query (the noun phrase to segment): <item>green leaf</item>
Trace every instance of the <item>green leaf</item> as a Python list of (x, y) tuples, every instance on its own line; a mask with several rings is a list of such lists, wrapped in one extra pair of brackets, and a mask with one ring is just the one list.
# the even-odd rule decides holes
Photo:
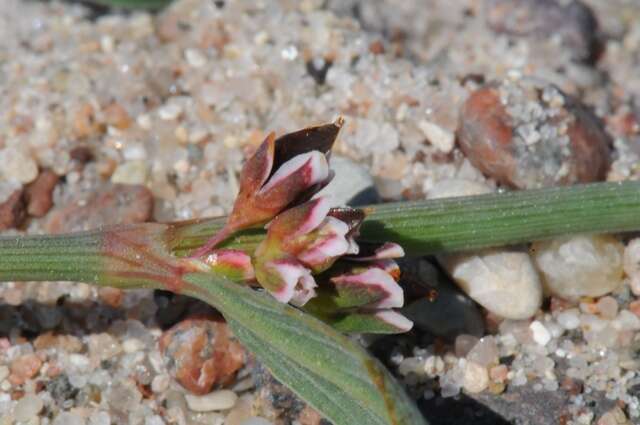
[[(400, 244), (409, 256), (456, 252), (529, 242), (580, 233), (613, 233), (640, 230), (640, 181), (628, 181), (617, 183), (602, 183), (519, 191), (455, 198), (382, 204), (364, 207), (367, 216), (361, 228), (359, 241), (378, 243), (393, 242)], [(175, 236), (170, 244), (177, 255), (185, 255), (200, 245), (224, 224), (224, 219), (217, 218), (174, 224)], [(221, 246), (243, 249), (253, 249), (265, 235), (258, 228), (235, 235)]]
[(225, 316), (238, 338), (270, 369), (275, 376), (302, 398), (336, 424), (343, 425), (418, 425), (427, 423), (404, 391), (384, 367), (358, 344), (317, 319), (290, 306), (276, 301), (268, 295), (247, 288), (220, 277), (202, 273), (185, 274), (186, 285), (184, 291), (213, 305)]

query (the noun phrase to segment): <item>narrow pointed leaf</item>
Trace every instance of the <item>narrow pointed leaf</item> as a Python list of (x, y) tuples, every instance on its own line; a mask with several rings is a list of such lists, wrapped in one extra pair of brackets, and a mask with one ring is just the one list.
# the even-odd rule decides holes
[[(222, 312), (241, 341), (254, 349), (255, 354), (282, 382), (335, 423), (342, 425), (382, 424), (395, 425), (418, 425), (427, 423), (404, 391), (384, 367), (359, 345), (322, 322), (287, 305), (279, 303), (265, 294), (251, 290), (222, 278), (202, 273), (185, 274), (185, 292), (209, 303)], [(345, 416), (345, 410), (354, 414)]]
[[(402, 246), (407, 256), (455, 252), (522, 243), (581, 233), (612, 233), (640, 230), (640, 181), (628, 181), (617, 183), (604, 183), (519, 191), (464, 197), (408, 202), (401, 202), (375, 205), (363, 208), (367, 215), (361, 227), (358, 242), (382, 243), (395, 242)], [(177, 255), (185, 255), (221, 227), (221, 219), (210, 219), (186, 224), (177, 224), (175, 230), (177, 236), (172, 245)], [(250, 249), (255, 247), (263, 237), (263, 231), (241, 232), (223, 245)]]

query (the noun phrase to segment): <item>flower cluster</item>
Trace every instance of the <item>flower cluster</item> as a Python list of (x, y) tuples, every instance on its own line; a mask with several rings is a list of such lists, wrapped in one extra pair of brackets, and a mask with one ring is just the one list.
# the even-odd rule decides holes
[[(331, 209), (328, 201), (325, 197), (310, 198), (333, 178), (328, 164), (329, 152), (343, 122), (339, 120), (333, 124), (308, 128), (276, 139), (270, 134), (244, 166), (241, 174), (240, 191), (228, 220), (223, 229), (191, 256), (203, 260), (216, 272), (238, 281), (254, 280), (278, 300), (300, 307), (346, 332), (400, 332), (410, 330), (412, 323), (394, 310), (404, 304), (403, 290), (397, 282), (401, 273), (393, 259), (404, 255), (401, 246), (389, 243), (368, 251), (354, 241), (364, 216), (361, 210), (347, 208)], [(243, 251), (214, 248), (237, 231), (266, 224), (267, 235), (251, 256)]]

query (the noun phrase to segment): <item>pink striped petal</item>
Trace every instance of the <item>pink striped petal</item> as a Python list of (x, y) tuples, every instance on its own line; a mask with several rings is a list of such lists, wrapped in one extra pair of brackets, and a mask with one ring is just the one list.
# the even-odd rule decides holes
[(275, 288), (266, 287), (279, 302), (287, 303), (294, 299), (298, 302), (302, 302), (302, 306), (309, 299), (315, 295), (314, 289), (316, 286), (315, 281), (311, 275), (309, 270), (302, 265), (294, 261), (284, 260), (269, 261), (263, 266), (278, 280), (270, 282), (269, 286)]
[(343, 275), (332, 278), (331, 281), (335, 284), (338, 291), (344, 290), (348, 290), (349, 286), (353, 285), (354, 293), (360, 288), (373, 287), (377, 290), (380, 290), (387, 295), (367, 306), (377, 308), (389, 308), (402, 307), (404, 300), (404, 294), (402, 289), (392, 277), (382, 269), (374, 267), (357, 274), (347, 275)]
[(370, 254), (365, 251), (362, 257), (352, 257), (348, 259), (355, 261), (367, 261), (389, 259), (399, 258), (403, 257), (405, 253), (403, 249), (399, 244), (391, 242), (386, 242), (381, 246), (376, 248), (373, 253)]
[(350, 245), (345, 236), (349, 229), (347, 224), (333, 217), (326, 217), (317, 231), (317, 239), (302, 252), (298, 256), (299, 260), (311, 267), (315, 267), (327, 264), (328, 262), (332, 262), (349, 251)]
[(396, 328), (397, 328), (399, 333), (407, 332), (413, 328), (413, 322), (401, 314), (395, 311), (391, 310), (383, 310), (375, 313), (375, 317)]
[(221, 249), (214, 251), (210, 254), (206, 256), (203, 260), (213, 271), (220, 273), (229, 278), (235, 280), (250, 280), (255, 278), (254, 270), (252, 265), (250, 256), (243, 251), (231, 249)]
[(326, 157), (323, 153), (316, 151), (310, 151), (296, 156), (281, 165), (269, 179), (265, 185), (260, 189), (259, 193), (264, 193), (269, 191), (278, 185), (281, 185), (286, 179), (291, 177), (297, 173), (303, 173), (306, 188), (316, 185), (326, 180), (329, 176), (329, 166)]

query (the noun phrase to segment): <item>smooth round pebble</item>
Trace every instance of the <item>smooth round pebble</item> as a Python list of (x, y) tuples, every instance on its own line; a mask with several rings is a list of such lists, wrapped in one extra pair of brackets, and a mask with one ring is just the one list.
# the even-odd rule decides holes
[(625, 248), (624, 257), (624, 270), (629, 279), (630, 288), (633, 294), (640, 297), (640, 238), (637, 238), (630, 241)]
[(18, 401), (14, 408), (14, 416), (15, 420), (20, 421), (27, 421), (35, 417), (42, 410), (43, 406), (43, 401), (37, 396), (33, 394), (27, 394)]
[(472, 164), (487, 175), (506, 185), (518, 188), (530, 188), (591, 182), (604, 179), (608, 170), (611, 141), (599, 119), (577, 100), (567, 95), (551, 84), (538, 79), (524, 77), (506, 79), (499, 82), (493, 82), (473, 92), (462, 107), (458, 135), (460, 147)]
[(202, 396), (197, 396), (190, 394), (186, 394), (185, 397), (189, 409), (195, 412), (205, 412), (231, 409), (235, 404), (238, 398), (238, 396), (233, 391), (227, 390), (218, 390)]
[(525, 319), (534, 315), (542, 303), (542, 290), (539, 277), (528, 254), (520, 252), (483, 251), (474, 255), (465, 254), (448, 256), (439, 258), (440, 262), (458, 285), (471, 298), (496, 315), (510, 319)]
[(610, 236), (577, 236), (573, 237), (533, 243), (531, 250), (535, 263), (539, 270), (546, 290), (551, 294), (568, 299), (577, 299), (584, 296), (598, 297), (609, 293), (615, 289), (622, 283), (623, 273), (623, 245), (617, 240)]
[(550, 332), (541, 322), (536, 320), (530, 324), (530, 329), (532, 333), (533, 340), (539, 345), (544, 346), (548, 344), (552, 337)]
[(577, 329), (580, 325), (580, 313), (578, 309), (572, 308), (559, 313), (556, 319), (559, 325), (563, 327), (564, 329), (569, 330)]
[(470, 350), (466, 357), (468, 361), (470, 361), (484, 367), (489, 366), (498, 362), (499, 350), (494, 338), (491, 336), (486, 336), (479, 340), (477, 344)]
[(479, 393), (486, 389), (489, 383), (489, 378), (487, 368), (470, 361), (465, 364), (464, 370), (463, 387), (468, 393)]
[(148, 177), (149, 171), (146, 161), (134, 160), (123, 163), (116, 168), (110, 180), (115, 184), (130, 184), (128, 185), (144, 184)]
[(432, 188), (428, 191), (427, 196), (430, 199), (435, 199), (451, 197), (466, 196), (485, 194), (493, 192), (493, 191), (486, 183), (465, 179), (452, 178), (450, 179), (443, 179), (434, 184)]

